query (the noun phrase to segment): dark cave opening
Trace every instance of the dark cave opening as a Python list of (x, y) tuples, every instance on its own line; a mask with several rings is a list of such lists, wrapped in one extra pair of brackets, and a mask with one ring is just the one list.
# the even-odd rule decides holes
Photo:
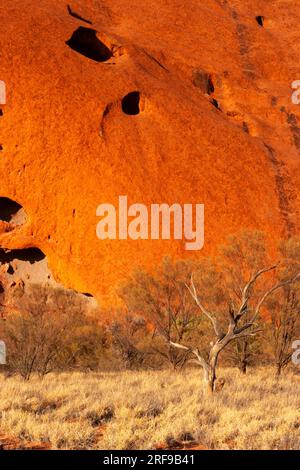
[[(96, 308), (97, 304), (96, 299), (88, 292), (82, 294), (74, 290), (66, 288), (63, 285), (56, 282), (49, 269), (47, 257), (39, 248), (35, 247), (20, 249), (0, 249), (0, 266), (5, 265), (3, 287), (0, 281), (0, 308), (1, 306), (1, 292), (4, 296), (6, 292), (11, 298), (15, 296), (15, 289), (21, 289), (17, 292), (22, 295), (30, 295), (32, 286), (38, 286), (48, 292), (50, 297), (57, 301), (63, 297), (67, 300), (71, 296), (75, 296), (79, 305), (85, 309)], [(40, 295), (39, 289), (36, 294)]]
[(218, 101), (214, 98), (213, 97), (210, 101), (213, 106), (218, 110), (221, 111), (221, 109)]
[(23, 208), (20, 204), (13, 200), (6, 197), (0, 197), (0, 220), (6, 222), (10, 223), (14, 223), (17, 225), (21, 225), (26, 222), (26, 215)]
[(256, 16), (256, 20), (259, 26), (263, 27), (264, 25), (264, 16)]
[(94, 61), (99, 62), (104, 62), (110, 59), (113, 55), (110, 49), (102, 42), (101, 42), (97, 36), (97, 32), (96, 30), (84, 27), (79, 27), (73, 34), (72, 36), (66, 43), (71, 49), (88, 58)]
[(0, 248), (0, 264), (13, 262), (15, 260), (28, 262), (32, 264), (42, 261), (46, 258), (45, 254), (38, 248), (25, 248), (27, 249), (4, 250)]
[(207, 83), (207, 94), (209, 94), (209, 95), (213, 93), (214, 93), (215, 90), (213, 82), (211, 77), (209, 76)]
[(127, 94), (122, 100), (122, 110), (125, 114), (130, 115), (138, 115), (140, 112), (140, 92), (136, 91)]
[(199, 69), (197, 69), (193, 71), (193, 77), (192, 81), (195, 87), (199, 88), (203, 93), (210, 95), (214, 93), (215, 89), (213, 81), (212, 76), (203, 70)]

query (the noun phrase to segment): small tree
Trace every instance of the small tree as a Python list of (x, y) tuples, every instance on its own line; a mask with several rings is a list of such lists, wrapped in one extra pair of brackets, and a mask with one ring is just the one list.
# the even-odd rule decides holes
[[(246, 285), (249, 278), (263, 266), (271, 265), (267, 252), (267, 242), (265, 234), (259, 231), (244, 230), (232, 235), (227, 238), (227, 243), (220, 248), (220, 263), (221, 269), (224, 273), (226, 288), (230, 301), (236, 310), (242, 298), (242, 286)], [(248, 366), (255, 364), (261, 354), (261, 342), (256, 335), (239, 338), (230, 344), (226, 350), (226, 358), (241, 371), (241, 373), (246, 374)], [(240, 325), (242, 326), (250, 321), (252, 311), (249, 309), (240, 320)], [(257, 285), (256, 288), (252, 293), (252, 297), (259, 296), (259, 290)]]
[[(204, 381), (212, 393), (215, 389), (216, 373), (219, 355), (224, 348), (233, 341), (250, 336), (254, 336), (260, 331), (256, 326), (257, 319), (260, 313), (260, 309), (268, 297), (277, 290), (291, 284), (299, 278), (299, 275), (285, 281), (277, 283), (268, 289), (264, 291), (260, 298), (250, 308), (250, 303), (253, 298), (253, 289), (260, 277), (266, 273), (274, 270), (276, 266), (262, 269), (254, 274), (243, 288), (241, 302), (236, 310), (232, 305), (229, 308), (229, 320), (227, 330), (225, 332), (216, 315), (206, 309), (204, 305), (200, 299), (192, 277), (190, 284), (187, 288), (200, 311), (210, 322), (214, 333), (214, 339), (211, 343), (211, 347), (207, 356), (202, 353), (199, 348), (192, 348), (180, 343), (169, 342), (174, 347), (186, 351), (195, 357), (199, 365), (203, 368), (204, 376)], [(247, 323), (241, 324), (241, 321), (248, 313), (251, 309), (251, 318)]]
[(261, 342), (258, 335), (238, 339), (230, 344), (224, 353), (227, 362), (232, 366), (237, 367), (242, 374), (246, 374), (249, 366), (255, 365), (262, 356), (262, 349)]
[(299, 291), (287, 288), (283, 294), (279, 298), (273, 299), (269, 302), (268, 306), (271, 312), (270, 335), (276, 372), (278, 378), (281, 374), (283, 369), (285, 369), (290, 362), (293, 351), (292, 346), (294, 339), (298, 338), (300, 331), (300, 300)]
[(25, 380), (29, 380), (33, 372), (38, 373), (42, 377), (60, 366), (63, 360), (65, 366), (69, 366), (74, 357), (81, 348), (79, 343), (74, 351), (74, 337), (77, 328), (83, 324), (82, 306), (75, 293), (61, 289), (54, 289), (33, 284), (26, 292), (21, 284), (14, 292), (14, 304), (6, 320), (3, 335), (7, 346), (9, 367), (14, 372), (18, 372)]
[(120, 291), (120, 295), (125, 302), (129, 311), (137, 313), (143, 316), (146, 320), (154, 326), (155, 330), (153, 336), (154, 339), (156, 330), (167, 341), (162, 344), (157, 344), (153, 343), (152, 350), (175, 369), (182, 367), (186, 361), (188, 356), (185, 352), (179, 351), (175, 351), (171, 345), (170, 341), (180, 342), (187, 338), (195, 329), (197, 325), (196, 307), (189, 295), (185, 287), (195, 266), (193, 262), (179, 261), (174, 263), (167, 257), (163, 262), (161, 267), (151, 274), (140, 271), (136, 272), (131, 281), (124, 286)]
[(6, 264), (0, 264), (0, 318), (4, 318), (8, 308), (7, 305), (7, 298), (8, 282), (7, 275), (8, 265)]
[(133, 369), (138, 369), (146, 365), (146, 362), (150, 354), (148, 350), (144, 346), (145, 339), (149, 334), (145, 320), (139, 316), (125, 315), (123, 319), (118, 321), (113, 321), (109, 326), (109, 331), (112, 337), (112, 346), (126, 368)]
[[(299, 338), (300, 332), (300, 289), (298, 284), (288, 284), (285, 288), (278, 292), (269, 299), (267, 305), (269, 313), (268, 334), (268, 341), (270, 342), (277, 378), (281, 375), (282, 371), (287, 367), (290, 362), (293, 351), (292, 346), (293, 341)], [(300, 271), (300, 238), (290, 238), (289, 240), (280, 242), (280, 250), (282, 258), (282, 266), (280, 276), (283, 280), (294, 275)]]

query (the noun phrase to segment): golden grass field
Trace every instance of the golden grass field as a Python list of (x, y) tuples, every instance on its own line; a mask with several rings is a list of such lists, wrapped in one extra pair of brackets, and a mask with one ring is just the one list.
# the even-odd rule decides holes
[(274, 378), (273, 369), (252, 369), (245, 377), (234, 369), (225, 369), (220, 371), (226, 382), (224, 389), (213, 396), (204, 394), (201, 370), (193, 369), (178, 373), (169, 371), (92, 373), (71, 373), (51, 374), (42, 380), (34, 378), (28, 383), (16, 377), (0, 378), (1, 395), (0, 402), (1, 417), (0, 426), (0, 443), (2, 448), (37, 448), (41, 445), (53, 449), (149, 449), (175, 447), (180, 445), (184, 448), (215, 449), (300, 449), (300, 376), (287, 371), (279, 381)]

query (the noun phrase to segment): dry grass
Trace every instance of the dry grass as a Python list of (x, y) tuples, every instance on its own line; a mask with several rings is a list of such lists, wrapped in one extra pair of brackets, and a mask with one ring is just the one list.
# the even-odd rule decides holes
[(226, 379), (224, 390), (214, 396), (207, 397), (203, 394), (200, 370), (193, 370), (182, 373), (160, 372), (83, 373), (68, 373), (49, 375), (42, 381), (35, 379), (27, 383), (17, 378), (0, 378), (1, 395), (0, 402), (1, 417), (0, 432), (27, 442), (34, 441), (50, 443), (52, 448), (101, 449), (151, 449), (160, 444), (172, 441), (193, 439), (209, 449), (300, 449), (300, 376), (288, 373), (277, 382), (273, 377), (273, 372), (266, 369), (253, 370), (246, 376), (241, 376), (237, 370), (226, 369), (221, 372)]

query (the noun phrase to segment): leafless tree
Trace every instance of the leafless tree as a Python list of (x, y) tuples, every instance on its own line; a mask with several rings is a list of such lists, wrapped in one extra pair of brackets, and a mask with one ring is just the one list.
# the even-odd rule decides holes
[[(226, 296), (237, 310), (241, 301), (242, 293), (241, 287), (247, 284), (249, 278), (263, 266), (271, 265), (272, 261), (269, 260), (268, 245), (265, 233), (260, 231), (246, 229), (230, 235), (227, 238), (226, 244), (219, 247), (221, 267), (224, 277), (226, 285)], [(226, 348), (225, 357), (229, 360), (231, 365), (237, 366), (241, 373), (246, 374), (248, 367), (257, 363), (262, 352), (261, 347), (261, 339), (256, 336), (245, 336), (234, 341)], [(252, 313), (250, 308), (240, 320), (240, 327), (249, 322)], [(256, 288), (252, 295), (260, 296), (259, 289)], [(227, 316), (227, 311), (224, 311), (225, 317)]]
[[(229, 323), (226, 331), (224, 331), (215, 314), (206, 309), (199, 296), (192, 276), (190, 284), (187, 288), (200, 311), (209, 321), (213, 329), (215, 340), (211, 343), (211, 347), (207, 358), (198, 348), (191, 348), (181, 343), (169, 342), (175, 348), (187, 351), (196, 358), (197, 363), (203, 368), (204, 376), (204, 381), (208, 388), (212, 393), (215, 389), (216, 379), (216, 370), (219, 356), (221, 352), (227, 345), (233, 341), (250, 336), (255, 336), (260, 330), (257, 326), (257, 321), (262, 305), (270, 295), (279, 289), (291, 284), (299, 278), (300, 274), (282, 282), (278, 282), (268, 289), (263, 292), (258, 300), (255, 300), (255, 305), (250, 307), (250, 301), (253, 300), (253, 289), (259, 278), (265, 273), (275, 270), (277, 266), (261, 269), (254, 274), (244, 287), (242, 291), (241, 302), (236, 310), (232, 305), (229, 308)], [(241, 326), (241, 321), (251, 308), (252, 313), (250, 320)]]

